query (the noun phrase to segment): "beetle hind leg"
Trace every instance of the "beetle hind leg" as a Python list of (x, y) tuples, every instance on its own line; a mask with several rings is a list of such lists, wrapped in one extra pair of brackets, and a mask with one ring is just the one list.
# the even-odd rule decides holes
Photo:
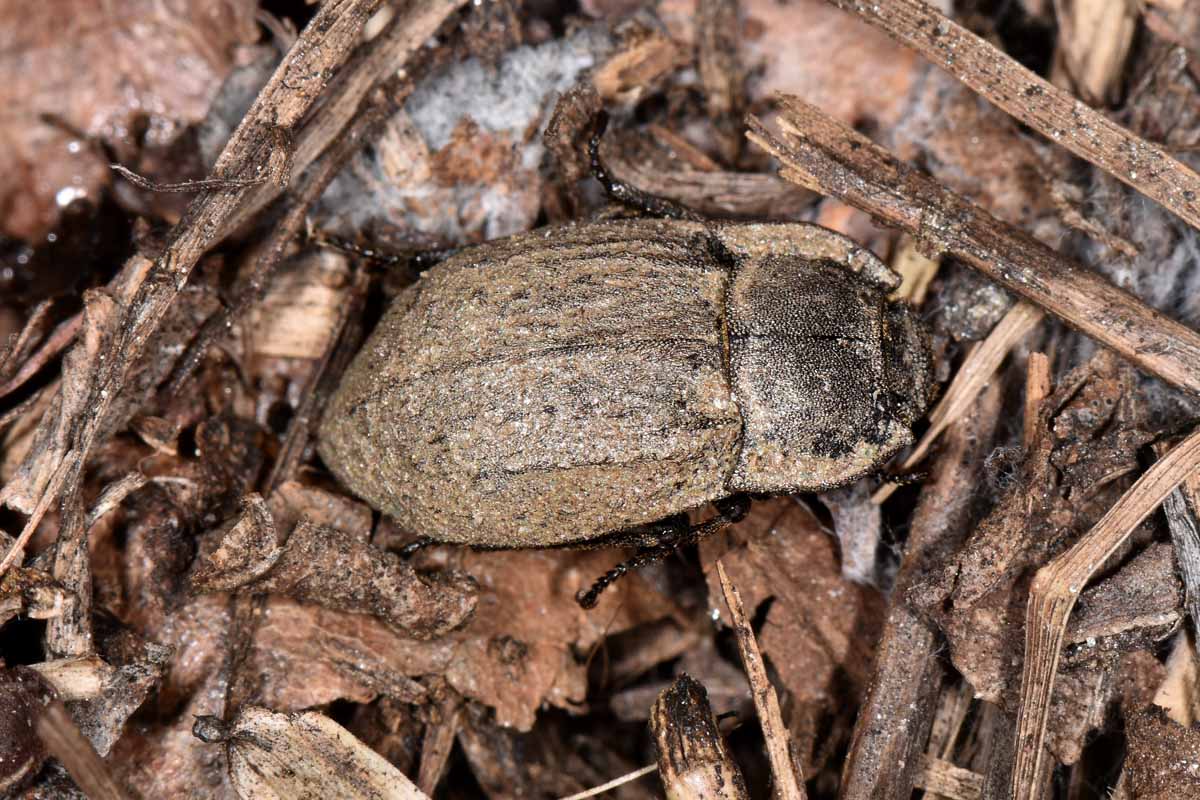
[[(743, 519), (749, 511), (751, 501), (747, 495), (739, 494), (713, 502), (718, 512), (715, 517), (695, 525), (688, 525), (686, 516), (678, 515), (651, 526), (651, 532), (656, 535), (655, 543), (641, 547), (633, 557), (618, 564), (596, 580), (587, 591), (581, 589), (575, 598), (581, 607), (589, 609), (595, 606), (601, 593), (611, 584), (630, 572), (665, 558), (673, 553), (678, 547), (695, 542)], [(637, 539), (643, 543), (647, 538), (644, 533)]]

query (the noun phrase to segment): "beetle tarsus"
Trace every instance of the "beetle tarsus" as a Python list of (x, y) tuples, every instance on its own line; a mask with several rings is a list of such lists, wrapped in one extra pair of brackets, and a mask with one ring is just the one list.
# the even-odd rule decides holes
[(407, 560), (420, 551), (436, 543), (436, 540), (431, 537), (425, 536), (421, 536), (406, 545), (399, 551), (399, 555), (403, 560)]
[(618, 202), (641, 211), (651, 216), (674, 219), (703, 221), (704, 217), (682, 205), (667, 199), (647, 193), (613, 176), (600, 156), (599, 145), (608, 124), (609, 117), (607, 111), (601, 109), (594, 118), (593, 130), (588, 145), (589, 162), (591, 174), (602, 186), (609, 197)]
[(577, 593), (576, 600), (583, 609), (591, 609), (597, 604), (599, 597), (606, 588), (626, 574), (667, 557), (679, 547), (699, 540), (743, 519), (749, 511), (751, 499), (743, 493), (713, 501), (718, 512), (717, 516), (699, 524), (668, 533), (660, 543), (640, 549), (632, 558), (618, 564), (596, 580), (589, 589)]

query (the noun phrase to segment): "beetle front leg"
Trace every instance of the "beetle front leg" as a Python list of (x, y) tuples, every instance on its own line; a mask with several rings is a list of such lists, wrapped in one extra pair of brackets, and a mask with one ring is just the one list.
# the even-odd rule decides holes
[(663, 559), (673, 553), (678, 547), (695, 542), (743, 519), (749, 511), (751, 500), (747, 495), (740, 494), (718, 500), (713, 503), (719, 513), (714, 518), (695, 525), (671, 523), (669, 531), (655, 544), (641, 548), (633, 557), (620, 563), (598, 578), (588, 590), (577, 593), (576, 600), (582, 608), (589, 609), (595, 606), (601, 593), (611, 584), (629, 572)]
[(647, 193), (613, 176), (602, 159), (599, 150), (600, 142), (607, 127), (609, 118), (608, 113), (602, 109), (594, 117), (593, 131), (588, 143), (588, 153), (591, 174), (601, 185), (611, 199), (641, 211), (649, 216), (683, 220), (706, 221), (705, 217), (674, 201)]

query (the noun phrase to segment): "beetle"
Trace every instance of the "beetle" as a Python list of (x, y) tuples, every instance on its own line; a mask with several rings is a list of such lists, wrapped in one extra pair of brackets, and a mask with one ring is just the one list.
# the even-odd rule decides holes
[[(746, 513), (745, 495), (828, 490), (872, 472), (912, 439), (911, 427), (929, 405), (933, 384), (928, 336), (912, 308), (887, 300), (900, 279), (867, 250), (834, 231), (804, 223), (722, 223), (644, 219), (569, 224), (512, 236), (465, 251), (432, 268), (396, 298), (341, 380), (320, 426), (318, 450), (324, 462), (347, 487), (403, 526), (438, 541), (503, 548), (638, 542), (646, 547), (636, 558), (600, 579), (579, 601), (586, 606), (625, 569), (668, 552), (676, 544), (734, 521)], [(690, 527), (682, 513), (711, 502), (719, 509), (716, 519)]]

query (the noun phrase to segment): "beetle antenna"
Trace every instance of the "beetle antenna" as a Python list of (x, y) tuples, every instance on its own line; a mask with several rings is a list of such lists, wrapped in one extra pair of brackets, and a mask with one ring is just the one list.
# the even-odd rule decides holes
[(751, 503), (749, 496), (739, 494), (713, 502), (719, 513), (714, 518), (682, 530), (667, 534), (662, 542), (639, 550), (633, 557), (618, 564), (596, 580), (586, 592), (582, 590), (575, 596), (579, 605), (585, 609), (591, 609), (597, 604), (599, 596), (610, 585), (628, 573), (672, 555), (678, 547), (696, 542), (700, 539), (717, 532), (743, 519), (749, 511)]
[(604, 162), (599, 151), (600, 142), (608, 126), (609, 116), (607, 110), (601, 109), (595, 114), (592, 134), (588, 143), (589, 162), (591, 174), (601, 185), (611, 199), (641, 211), (651, 216), (684, 220), (704, 221), (704, 217), (678, 203), (643, 191), (613, 176)]

